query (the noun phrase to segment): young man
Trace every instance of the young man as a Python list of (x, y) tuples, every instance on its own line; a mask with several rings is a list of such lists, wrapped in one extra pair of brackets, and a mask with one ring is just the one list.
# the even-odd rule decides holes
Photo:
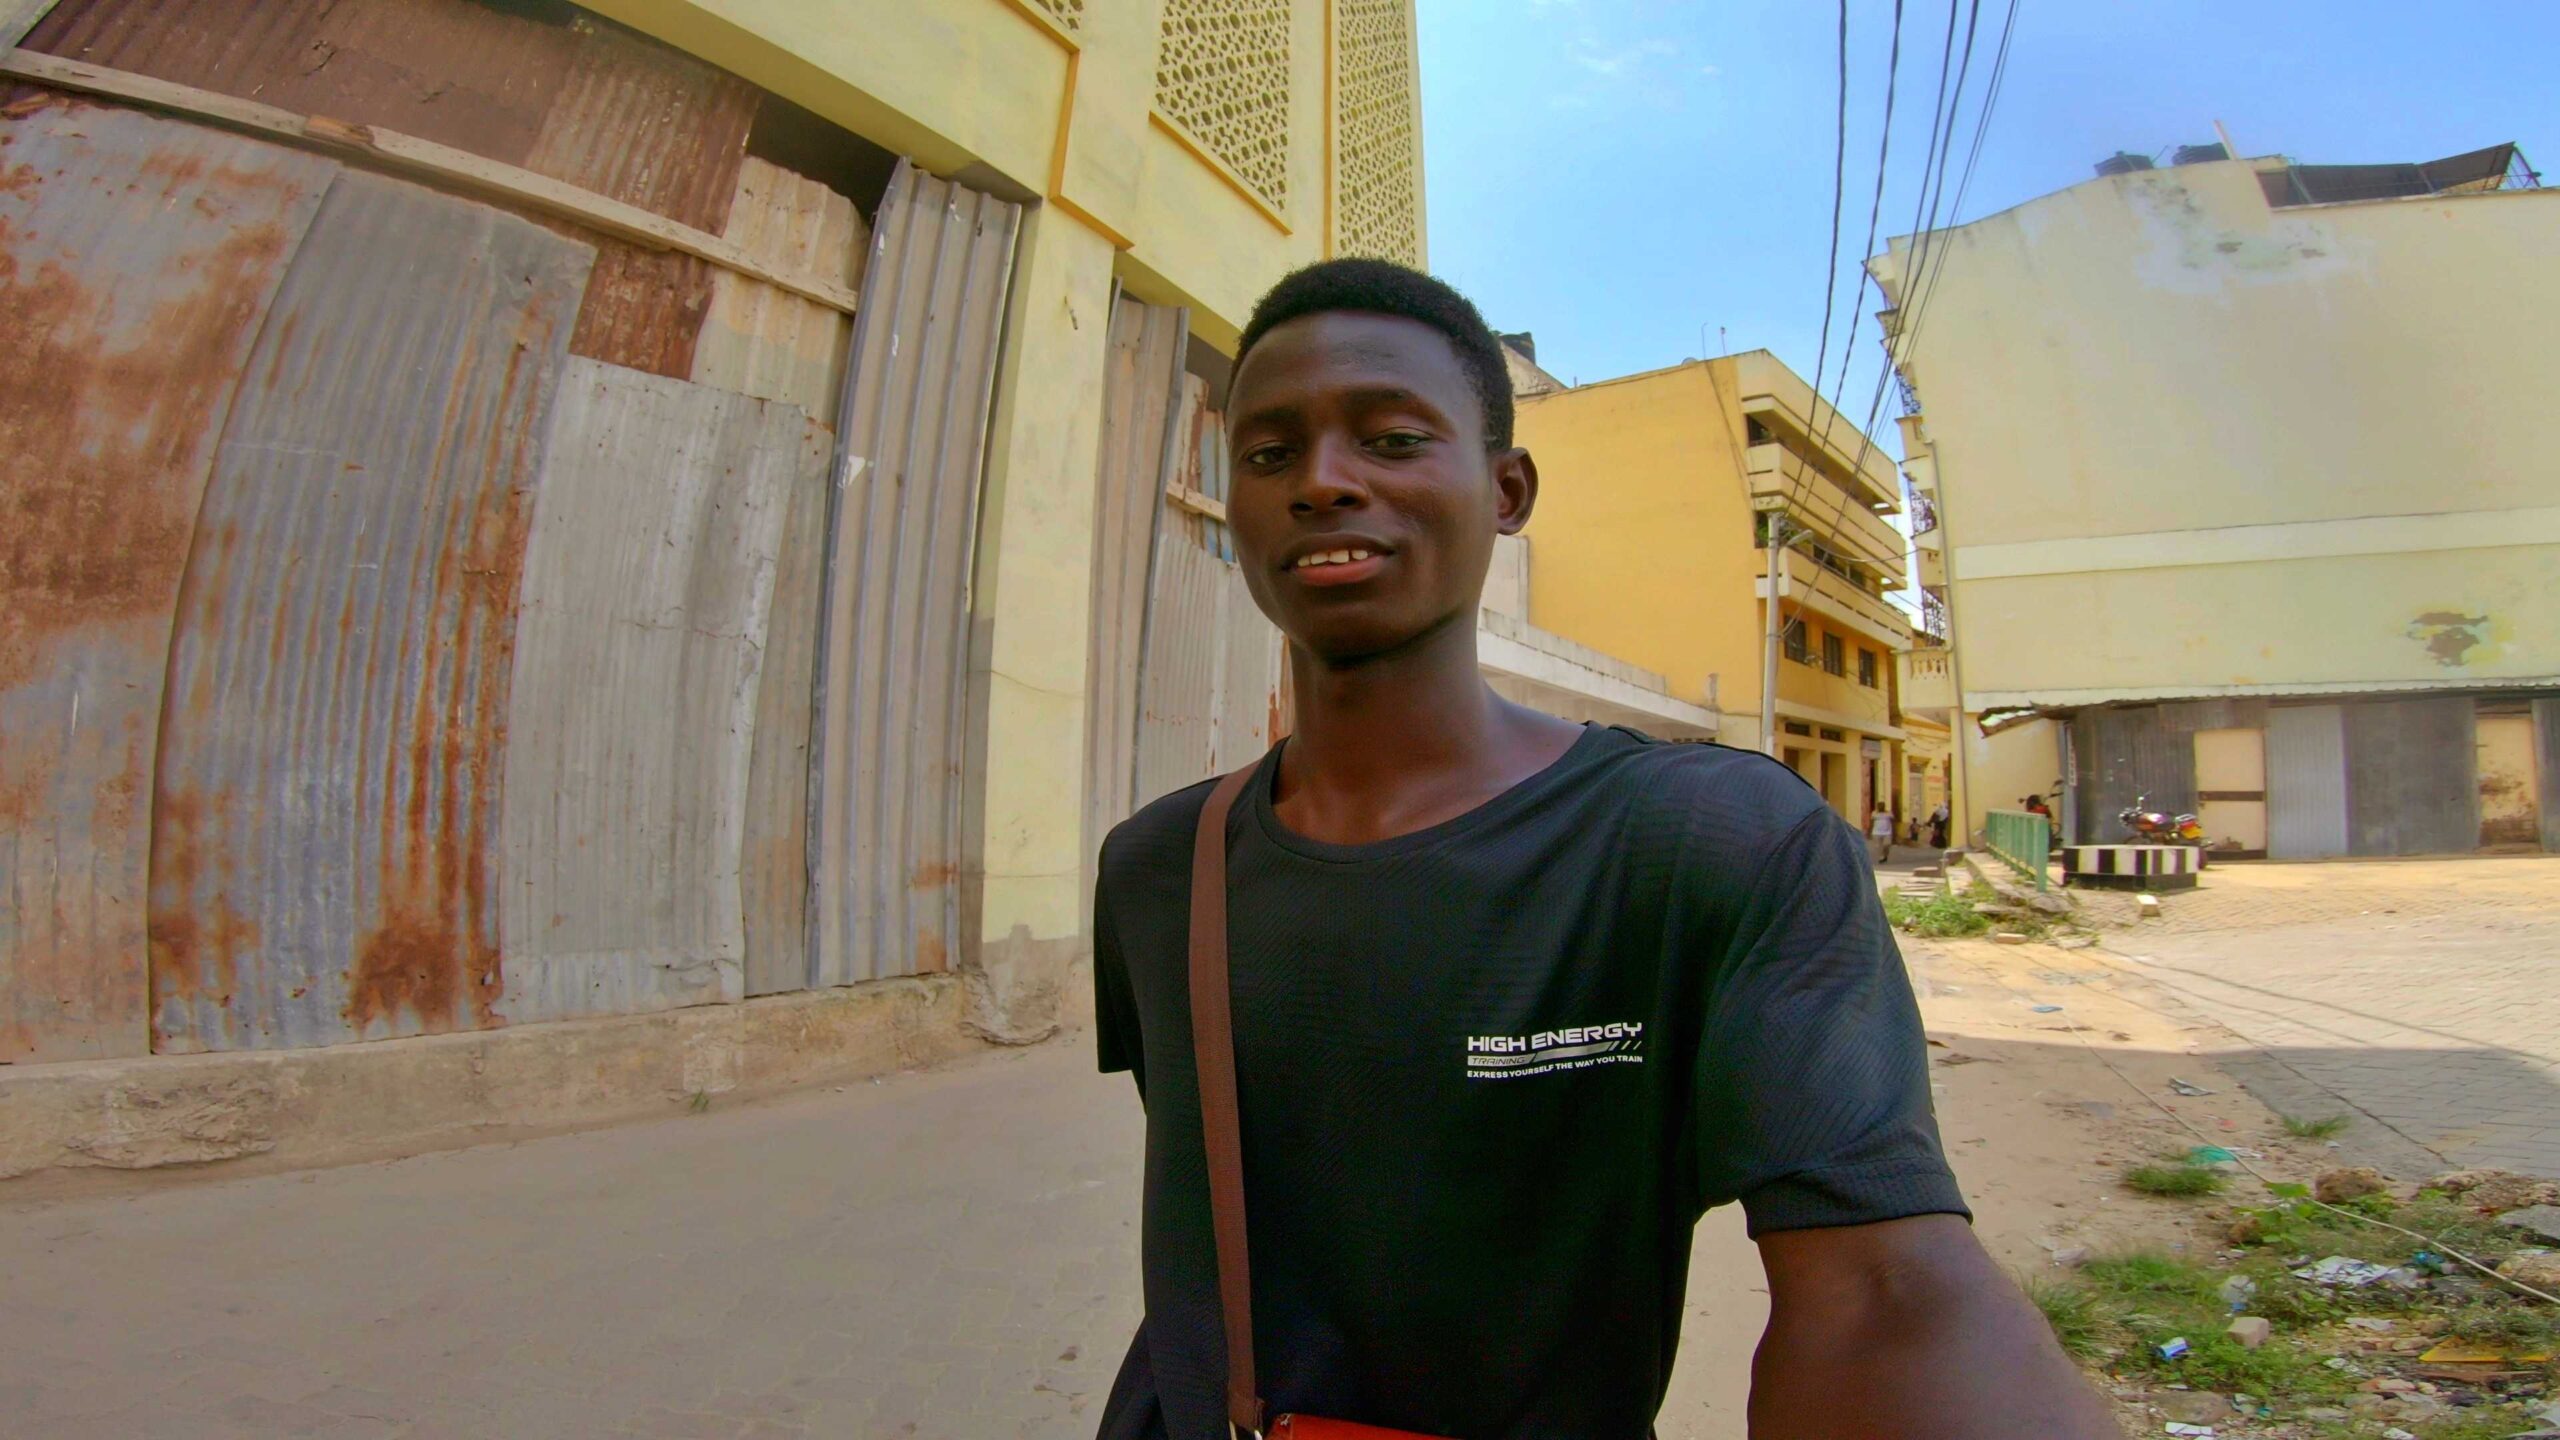
[[(2093, 1440), (2115, 1432), (2042, 1323), (1974, 1240), (1934, 1132), (1920, 1021), (1856, 836), (1792, 773), (1760, 756), (1569, 723), (1499, 700), (1479, 678), (1474, 622), (1494, 540), (1527, 524), (1539, 490), (1532, 457), (1511, 443), (1511, 398), (1495, 339), (1471, 304), (1437, 281), (1380, 261), (1333, 261), (1292, 274), (1263, 299), (1244, 334), (1229, 398), (1230, 520), (1249, 590), (1290, 643), (1298, 730), (1261, 762), (1227, 821), (1230, 963), (1259, 1382), (1272, 1413), (1301, 1412), (1463, 1440), (1644, 1440), (1673, 1368), (1693, 1224), (1709, 1206), (1740, 1200), (1767, 1268), (1772, 1315), (1754, 1367), (1753, 1440), (1943, 1437)], [(1157, 800), (1108, 837), (1096, 900), (1096, 986), (1102, 1068), (1133, 1070), (1148, 1114), (1143, 1229), (1145, 1318), (1101, 1418), (1103, 1440), (1225, 1437), (1224, 1354), (1186, 977), (1191, 861), (1204, 784)]]
[(1890, 862), (1891, 847), (1894, 836), (1894, 821), (1891, 810), (1880, 800), (1874, 808), (1868, 829), (1874, 845), (1874, 862), (1880, 867)]

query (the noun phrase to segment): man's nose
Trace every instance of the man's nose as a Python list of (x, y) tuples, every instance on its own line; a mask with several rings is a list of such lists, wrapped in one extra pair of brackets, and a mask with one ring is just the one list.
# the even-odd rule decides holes
[(1336, 438), (1322, 437), (1313, 444), (1298, 472), (1297, 483), (1289, 501), (1292, 514), (1308, 515), (1331, 509), (1356, 508), (1368, 502), (1368, 490), (1360, 472), (1357, 447)]

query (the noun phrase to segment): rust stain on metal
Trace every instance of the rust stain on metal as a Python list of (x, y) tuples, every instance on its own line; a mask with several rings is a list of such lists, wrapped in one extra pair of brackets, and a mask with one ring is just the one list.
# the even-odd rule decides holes
[[(101, 351), (95, 321), (111, 301), (91, 284), (111, 287), (114, 277), (85, 277), (49, 260), (29, 276), (0, 248), (0, 452), (12, 457), (7, 488), (14, 520), (0, 534), (0, 689), (31, 677), (43, 635), (168, 606), (185, 559), (199, 493), (171, 470), (200, 458), (202, 416), (223, 398), (236, 377), (231, 365), (240, 330), (263, 306), (262, 293), (287, 245), (287, 231), (271, 222), (235, 232), (197, 262), (204, 282), (194, 295), (155, 308), (147, 329), (155, 342), (137, 350)], [(196, 177), (172, 176), (172, 188)]]
[(128, 111), (69, 103), (9, 109), (0, 136), (13, 159), (0, 186), (0, 497), (0, 769), (0, 844), (15, 872), (0, 905), (0, 1061), (141, 1053), (147, 1046), (147, 875), (151, 822), (145, 811), (156, 747), (169, 632), (222, 419), (285, 262), (335, 165)]
[(23, 42), (26, 48), (250, 99), (282, 109), (397, 130), (517, 165), (529, 154), (571, 65), (575, 42), (569, 28), (465, 0), (60, 0)]
[(914, 972), (920, 974), (944, 973), (949, 967), (949, 958), (947, 946), (941, 935), (930, 929), (918, 931), (915, 939)]
[(155, 785), (168, 812), (151, 904), (156, 959), (167, 973), (152, 1014), (163, 1049), (200, 1050), (319, 1044), (504, 1024), (496, 848), (517, 595), (556, 373), (589, 254), (507, 214), (400, 182), (348, 170), (329, 191), (283, 286), (225, 433), (203, 509), (170, 659), (171, 703)]
[[(504, 769), (505, 719), (522, 565), (531, 523), (530, 492), (520, 485), (486, 484), (470, 495), (472, 509), (459, 543), (448, 543), (436, 559), (430, 613), (452, 615), (454, 655), (448, 664), (419, 666), (410, 717), (408, 783), (396, 808), (386, 807), (379, 922), (360, 938), (347, 978), (344, 1017), (358, 1034), (408, 1013), (425, 1033), (495, 1026), (504, 981), (487, 840), (494, 834)], [(479, 472), (494, 479), (515, 469), (506, 430), (487, 428)], [(549, 333), (560, 324), (536, 291), (518, 325), (519, 337)], [(509, 347), (500, 395), (514, 397), (524, 384), (525, 340)]]

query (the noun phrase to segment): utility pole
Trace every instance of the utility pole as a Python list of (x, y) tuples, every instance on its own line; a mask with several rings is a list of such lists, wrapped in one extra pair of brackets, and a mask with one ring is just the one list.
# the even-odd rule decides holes
[(1785, 583), (1784, 555), (1794, 539), (1807, 533), (1799, 529), (1790, 537), (1788, 517), (1783, 510), (1767, 512), (1767, 545), (1768, 596), (1765, 611), (1765, 632), (1760, 711), (1761, 747), (1772, 759), (1780, 756), (1776, 707), (1782, 631), (1780, 613)]

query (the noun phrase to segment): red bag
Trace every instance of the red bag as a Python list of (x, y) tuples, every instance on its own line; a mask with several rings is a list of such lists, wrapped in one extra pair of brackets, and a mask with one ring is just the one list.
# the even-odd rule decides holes
[(1196, 835), (1189, 937), (1189, 977), (1196, 1061), (1212, 1203), (1217, 1272), (1228, 1361), (1227, 1405), (1232, 1436), (1269, 1440), (1436, 1440), (1418, 1433), (1286, 1413), (1266, 1424), (1255, 1375), (1238, 1104), (1231, 1018), (1226, 929), (1226, 822), (1233, 803), (1258, 766), (1249, 766), (1222, 779), (1205, 804)]

